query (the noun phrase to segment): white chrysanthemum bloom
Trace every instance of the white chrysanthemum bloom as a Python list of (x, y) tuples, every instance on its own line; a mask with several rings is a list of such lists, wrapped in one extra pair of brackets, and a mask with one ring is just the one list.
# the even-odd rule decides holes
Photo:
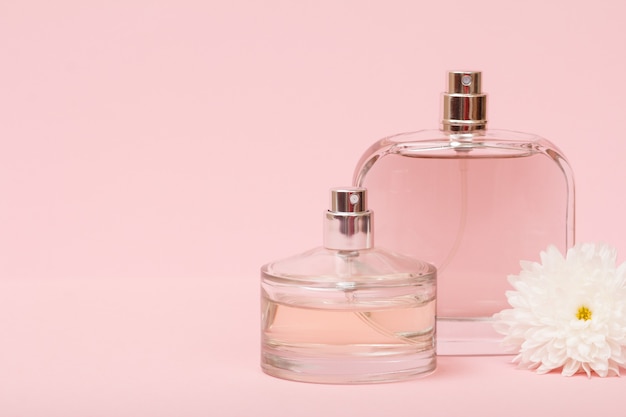
[(610, 375), (619, 375), (619, 368), (626, 366), (626, 262), (616, 268), (616, 249), (604, 244), (583, 243), (571, 248), (565, 258), (553, 245), (541, 254), (541, 263), (522, 261), (520, 275), (509, 275), (509, 281), (515, 290), (506, 293), (509, 304), (514, 308), (504, 310), (494, 315), (496, 331), (504, 335), (504, 343), (507, 348), (520, 353), (513, 359), (522, 367), (535, 370), (541, 374), (562, 368), (562, 375), (570, 376), (582, 370), (590, 377), (592, 371), (603, 377)]

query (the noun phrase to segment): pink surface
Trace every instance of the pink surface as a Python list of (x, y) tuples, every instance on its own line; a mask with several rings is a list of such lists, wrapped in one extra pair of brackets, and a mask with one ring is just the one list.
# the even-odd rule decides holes
[[(258, 344), (255, 289), (236, 290), (224, 281), (177, 279), (165, 280), (5, 280), (0, 287), (0, 330), (3, 338), (0, 347), (0, 416), (93, 416), (266, 416), (378, 416), (390, 414), (401, 416), (437, 416), (478, 415), (482, 416), (623, 415), (616, 401), (623, 396), (624, 382), (622, 378), (588, 379), (582, 375), (569, 378), (554, 374), (540, 376), (516, 368), (509, 363), (510, 357), (440, 358), (438, 369), (433, 375), (407, 382), (367, 386), (330, 386), (283, 381), (262, 374), (258, 365)], [(220, 301), (225, 299), (237, 300), (238, 304)]]
[(393, 385), (362, 387), (331, 387), (289, 383), (263, 376), (258, 369), (258, 267), (264, 263), (321, 243), (321, 217), (329, 187), (348, 184), (361, 153), (375, 140), (397, 132), (437, 127), (446, 69), (482, 69), (485, 89), (490, 95), (490, 126), (539, 133), (556, 143), (570, 159), (577, 185), (577, 241), (605, 241), (616, 246), (623, 261), (626, 257), (624, 178), (626, 142), (619, 135), (626, 96), (623, 17), (626, 11), (624, 1), (529, 1), (517, 4), (497, 1), (462, 2), (278, 1), (23, 1), (0, 3), (0, 371), (0, 416), (317, 415), (380, 415), (382, 409), (392, 409), (396, 415), (414, 415), (425, 407), (431, 415), (465, 415), (487, 405), (494, 415), (589, 414), (600, 407), (607, 416), (624, 385), (621, 379), (562, 378), (557, 375), (538, 376), (512, 369), (503, 358), (441, 358), (439, 371), (428, 379)]

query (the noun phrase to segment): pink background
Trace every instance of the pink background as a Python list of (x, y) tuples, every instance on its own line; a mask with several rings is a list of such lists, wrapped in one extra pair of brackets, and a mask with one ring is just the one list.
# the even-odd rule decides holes
[(626, 108), (625, 2), (619, 0), (575, 1), (329, 1), (8, 1), (0, 5), (0, 416), (72, 416), (271, 415), (380, 415), (382, 409), (393, 409), (396, 415), (462, 415), (490, 403), (479, 415), (549, 415), (554, 408), (570, 416), (589, 414), (623, 391), (624, 381), (536, 375), (511, 369), (507, 358), (441, 358), (439, 371), (426, 379), (399, 384), (365, 387), (334, 387), (289, 383), (262, 375), (258, 367), (258, 266), (270, 260), (299, 252), (321, 243), (321, 212), (326, 209), (328, 187), (348, 184), (360, 155), (374, 140), (398, 132), (438, 127), (440, 98), (447, 69), (482, 69), (489, 98), (490, 127), (536, 132), (556, 143), (566, 153), (575, 173), (577, 200), (577, 241), (604, 241), (617, 247), (622, 262), (626, 257), (624, 180), (626, 143), (620, 132)]

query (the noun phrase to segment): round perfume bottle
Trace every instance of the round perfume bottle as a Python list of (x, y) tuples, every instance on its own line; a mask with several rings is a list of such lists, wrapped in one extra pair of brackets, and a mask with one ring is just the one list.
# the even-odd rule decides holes
[(359, 384), (397, 381), (431, 373), (436, 368), (435, 335), (436, 270), (431, 264), (373, 247), (372, 212), (367, 209), (366, 189), (362, 188), (336, 188), (331, 190), (331, 209), (324, 214), (324, 245), (299, 255), (264, 265), (261, 269), (261, 297), (262, 331), (261, 364), (264, 372), (275, 377), (298, 381), (337, 384)]

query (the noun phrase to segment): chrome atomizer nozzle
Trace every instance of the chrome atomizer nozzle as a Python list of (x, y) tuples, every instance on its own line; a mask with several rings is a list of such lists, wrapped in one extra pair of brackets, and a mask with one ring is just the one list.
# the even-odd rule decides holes
[(373, 213), (367, 209), (367, 192), (365, 188), (355, 187), (342, 187), (330, 189), (330, 208), (324, 215), (324, 247), (337, 250), (359, 250), (373, 247), (372, 218)]
[(481, 86), (481, 72), (475, 71), (450, 71), (448, 74), (448, 91), (443, 94), (443, 107), (442, 130), (446, 132), (472, 132), (486, 129), (487, 122), (486, 115), (486, 94), (482, 93)]

